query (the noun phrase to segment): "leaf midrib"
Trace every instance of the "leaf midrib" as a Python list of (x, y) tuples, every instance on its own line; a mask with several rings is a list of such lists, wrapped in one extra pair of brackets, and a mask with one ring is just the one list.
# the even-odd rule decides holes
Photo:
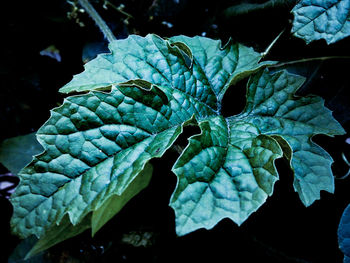
[[(302, 24), (302, 26), (294, 31), (295, 33), (307, 26), (311, 23), (313, 22), (321, 16), (326, 13), (335, 6), (339, 4), (341, 4), (341, 0), (340, 1), (333, 4), (327, 9), (325, 7), (319, 6), (317, 7), (320, 7), (326, 11), (324, 11), (322, 12), (314, 18), (312, 19), (310, 19), (310, 21), (304, 24)], [(332, 35), (334, 35), (340, 31), (344, 26), (344, 22), (343, 24), (340, 30), (339, 30), (334, 34)], [(298, 11), (295, 11), (295, 15), (297, 12)], [(304, 15), (303, 15), (304, 17), (306, 16)], [(319, 31), (318, 33), (320, 33)]]

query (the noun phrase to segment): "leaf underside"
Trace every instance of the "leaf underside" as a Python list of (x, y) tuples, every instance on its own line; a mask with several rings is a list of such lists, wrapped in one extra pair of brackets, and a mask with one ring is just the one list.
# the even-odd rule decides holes
[[(294, 93), (303, 84), (303, 78), (284, 71), (273, 74), (262, 68), (275, 62), (258, 63), (262, 56), (250, 48), (231, 42), (224, 46), (218, 41), (202, 37), (191, 38), (179, 36), (165, 40), (153, 34), (145, 37), (131, 36), (124, 40), (115, 41), (110, 45), (111, 53), (102, 55), (86, 64), (84, 72), (74, 77), (72, 81), (62, 88), (62, 92), (89, 92), (81, 95), (68, 97), (60, 107), (52, 110), (50, 119), (39, 129), (36, 137), (46, 150), (20, 172), (21, 182), (11, 200), (14, 207), (14, 214), (11, 221), (13, 231), (24, 238), (33, 235), (40, 238), (30, 255), (80, 233), (91, 226), (93, 234), (118, 212), (132, 197), (146, 187), (151, 177), (152, 170), (149, 165), (151, 158), (160, 158), (181, 133), (184, 126), (191, 122), (199, 125), (201, 134), (190, 137), (188, 145), (176, 162), (172, 170), (179, 179), (169, 202), (176, 214), (176, 231), (178, 235), (183, 235), (200, 228), (210, 229), (222, 219), (227, 217), (240, 225), (272, 195), (274, 184), (279, 178), (273, 161), (285, 155), (290, 162), (295, 175), (294, 186), (304, 204), (308, 206), (318, 199), (321, 190), (333, 191), (333, 179), (330, 167), (333, 160), (324, 150), (312, 142), (312, 136), (320, 133), (332, 136), (344, 132), (340, 125), (334, 120), (319, 97), (295, 98)], [(246, 108), (241, 114), (227, 118), (220, 115), (221, 101), (227, 89), (239, 80), (250, 75)]]
[(294, 18), (292, 32), (294, 35), (303, 39), (308, 43), (315, 40), (325, 39), (328, 44), (334, 43), (350, 35), (350, 0), (302, 0), (293, 8), (292, 13), (294, 14)]

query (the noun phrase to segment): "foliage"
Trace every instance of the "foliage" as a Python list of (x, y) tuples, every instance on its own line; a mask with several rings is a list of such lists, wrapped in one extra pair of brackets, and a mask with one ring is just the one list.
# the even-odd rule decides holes
[(31, 237), (21, 241), (20, 243), (15, 249), (11, 255), (8, 260), (8, 263), (50, 263), (51, 261), (46, 258), (45, 259), (44, 252), (38, 254), (34, 256), (29, 259), (25, 260), (25, 258), (27, 254), (35, 244), (37, 242), (37, 238), (33, 237)]
[(321, 1), (317, 0), (301, 0), (294, 8), (292, 11), (295, 17), (293, 23), (292, 33), (296, 36), (302, 38), (308, 43), (315, 40), (325, 39), (329, 45), (350, 35), (350, 1), (346, 0), (325, 0)]
[(0, 145), (0, 161), (11, 173), (16, 174), (26, 165), (32, 160), (32, 156), (36, 155), (43, 151), (43, 149), (39, 143), (37, 142), (35, 133), (25, 135), (7, 139), (3, 141)]
[[(271, 70), (276, 62), (270, 61), (261, 62), (267, 52), (259, 53), (241, 44), (230, 42), (225, 45), (218, 41), (202, 37), (189, 38), (184, 36), (178, 36), (165, 40), (155, 35), (149, 35), (144, 38), (132, 35), (127, 40), (111, 41), (109, 54), (101, 55), (87, 64), (83, 73), (74, 77), (72, 81), (60, 90), (64, 93), (83, 93), (68, 97), (61, 106), (53, 110), (50, 118), (38, 132), (37, 137), (45, 150), (20, 172), (21, 183), (12, 198), (14, 209), (12, 223), (13, 231), (22, 237), (27, 237), (12, 260), (21, 260), (24, 254), (30, 256), (91, 228), (93, 235), (109, 220), (123, 208), (126, 203), (148, 185), (152, 176), (152, 167), (150, 161), (154, 158), (161, 158), (168, 149), (173, 146), (186, 125), (197, 125), (202, 132), (191, 137), (187, 146), (176, 161), (172, 170), (177, 177), (177, 184), (170, 200), (170, 206), (175, 210), (177, 235), (184, 235), (200, 228), (210, 229), (225, 217), (240, 225), (272, 195), (274, 185), (279, 176), (275, 166), (275, 160), (283, 157), (287, 160), (294, 175), (293, 187), (306, 207), (319, 198), (321, 190), (334, 192), (334, 181), (331, 170), (332, 159), (327, 152), (312, 141), (313, 135), (322, 134), (331, 136), (344, 133), (343, 129), (334, 119), (321, 98), (315, 96), (299, 97), (295, 94), (305, 81), (302, 77), (288, 72)], [(306, 43), (323, 38), (329, 45), (349, 35), (349, 1), (343, 0), (314, 1), (301, 0), (292, 11), (294, 18), (292, 33), (304, 39)], [(0, 161), (15, 174), (35, 155), (43, 151), (32, 134), (11, 145), (4, 141), (0, 150)], [(248, 77), (246, 106), (242, 113), (227, 118), (222, 115), (222, 101), (228, 89), (235, 89), (238, 81)], [(297, 1), (271, 0), (252, 4), (247, 1), (234, 7), (244, 7), (243, 14)], [(339, 226), (339, 243), (347, 261), (348, 207)], [(22, 154), (14, 157), (9, 149), (19, 149)], [(38, 148), (30, 154), (32, 145)]]
[(349, 233), (350, 227), (350, 205), (348, 205), (345, 209), (340, 222), (338, 230), (338, 240), (340, 248), (344, 254), (344, 262), (350, 262), (350, 231)]
[[(293, 9), (294, 18), (292, 32), (294, 35), (303, 39), (308, 43), (315, 40), (325, 39), (328, 44), (334, 43), (350, 35), (350, 1), (344, 0), (327, 0), (323, 1), (311, 0), (301, 0)], [(344, 254), (344, 262), (350, 262), (349, 235), (350, 226), (349, 221), (350, 205), (344, 211), (338, 229), (338, 240), (340, 248)]]
[[(178, 235), (183, 235), (200, 228), (210, 229), (223, 218), (229, 218), (240, 225), (272, 195), (274, 183), (279, 179), (274, 162), (285, 155), (294, 173), (294, 187), (304, 205), (308, 206), (320, 197), (320, 190), (334, 192), (334, 181), (331, 170), (332, 157), (320, 147), (311, 141), (314, 134), (325, 134), (331, 136), (344, 133), (343, 129), (333, 118), (330, 111), (324, 107), (322, 99), (316, 96), (298, 97), (294, 94), (304, 82), (304, 78), (284, 71), (272, 72), (265, 67), (276, 63), (270, 61), (260, 62), (262, 55), (240, 44), (230, 42), (222, 47), (220, 41), (199, 37), (178, 36), (165, 40), (155, 35), (149, 35), (145, 37), (131, 36), (124, 40), (113, 41), (110, 45), (111, 54), (100, 55), (86, 65), (84, 72), (74, 77), (72, 81), (62, 88), (61, 92), (89, 92), (68, 97), (60, 107), (52, 110), (50, 119), (38, 130), (37, 137), (45, 150), (20, 172), (21, 182), (11, 200), (14, 207), (12, 222), (13, 230), (23, 238), (34, 235), (41, 239), (28, 254), (33, 254), (80, 233), (91, 226), (93, 234), (121, 209), (132, 197), (146, 187), (151, 177), (152, 169), (148, 164), (152, 158), (160, 158), (174, 143), (186, 125), (199, 125), (201, 133), (190, 138), (189, 143), (172, 168), (178, 179), (176, 188), (169, 202), (176, 214), (176, 231)], [(241, 114), (227, 118), (221, 115), (222, 99), (229, 88), (234, 89), (237, 81), (249, 76), (246, 107)]]

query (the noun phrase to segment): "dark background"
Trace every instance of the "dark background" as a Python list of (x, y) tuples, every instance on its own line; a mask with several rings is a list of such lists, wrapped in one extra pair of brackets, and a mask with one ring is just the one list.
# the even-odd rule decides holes
[[(178, 155), (175, 151), (170, 151), (161, 159), (153, 162), (155, 169), (150, 186), (134, 199), (93, 238), (86, 232), (51, 249), (42, 257), (47, 262), (199, 262), (211, 260), (219, 262), (342, 262), (342, 254), (338, 248), (337, 237), (337, 228), (343, 210), (350, 201), (349, 193), (350, 179), (336, 179), (336, 194), (322, 193), (322, 201), (317, 201), (309, 208), (304, 208), (292, 186), (293, 176), (284, 159), (277, 162), (281, 181), (276, 183), (274, 195), (240, 227), (225, 218), (212, 231), (200, 230), (183, 237), (175, 237), (174, 212), (168, 205), (169, 199), (177, 180), (170, 170)], [(95, 52), (106, 51), (107, 42), (87, 14), (79, 13), (77, 18), (86, 26), (82, 27), (74, 20), (67, 17), (67, 13), (72, 12), (72, 6), (63, 0), (40, 1), (8, 1), (1, 4), (1, 40), (2, 50), (0, 64), (0, 140), (36, 131), (49, 118), (49, 110), (59, 105), (65, 96), (58, 94), (58, 89), (71, 80), (72, 75), (83, 71), (83, 62), (92, 57)], [(349, 56), (350, 37), (329, 46), (322, 40), (306, 45), (304, 41), (293, 37), (290, 33), (292, 16), (288, 5), (235, 17), (225, 17), (222, 12), (231, 5), (242, 1), (156, 0), (110, 0), (116, 6), (125, 5), (124, 11), (132, 15), (127, 24), (123, 23), (127, 16), (110, 7), (103, 10), (103, 1), (91, 1), (110, 27), (117, 38), (124, 38), (131, 34), (145, 35), (152, 32), (164, 37), (182, 34), (191, 36), (203, 35), (226, 42), (230, 38), (252, 47), (262, 52), (281, 31), (285, 31), (266, 59), (285, 61), (324, 56)], [(346, 91), (350, 86), (349, 73), (350, 59), (334, 59), (320, 62), (294, 64), (289, 70), (307, 76), (307, 84), (299, 92), (304, 95), (310, 93), (322, 96), (335, 117), (348, 132), (350, 127), (350, 98)], [(344, 143), (349, 134), (332, 138), (317, 135), (314, 139), (331, 154), (335, 161), (332, 168), (336, 178), (342, 177), (349, 169), (341, 158), (342, 151), (349, 157), (350, 144)], [(10, 233), (9, 222), (12, 211), (11, 205), (5, 196), (0, 195), (0, 261), (7, 262), (7, 257), (20, 241)], [(223, 113), (226, 117), (238, 113), (243, 109), (246, 80), (242, 80), (235, 88), (228, 91), (224, 99)], [(138, 247), (123, 241), (123, 236), (142, 236), (149, 232), (150, 237), (146, 247)], [(50, 45), (54, 45), (60, 52), (61, 62), (39, 53)], [(186, 137), (199, 131), (195, 129), (187, 129), (176, 144), (186, 145)], [(7, 169), (0, 165), (0, 174), (8, 173)]]

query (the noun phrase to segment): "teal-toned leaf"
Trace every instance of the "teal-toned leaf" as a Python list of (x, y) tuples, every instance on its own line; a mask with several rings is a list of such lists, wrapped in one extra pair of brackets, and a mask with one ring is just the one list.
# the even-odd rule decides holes
[[(110, 45), (111, 54), (100, 55), (94, 60), (87, 64), (83, 73), (76, 75), (70, 83), (59, 90), (64, 93), (69, 93), (75, 91), (84, 91), (107, 87), (114, 84), (119, 84), (134, 79), (142, 79), (158, 86), (175, 88), (187, 92), (191, 95), (196, 97), (214, 109), (216, 109), (216, 96), (221, 99), (229, 85), (250, 74), (265, 65), (275, 63), (271, 62), (258, 63), (262, 56), (251, 48), (231, 42), (222, 47), (221, 41), (202, 37), (195, 37), (191, 38), (183, 36), (174, 37), (167, 41), (155, 35), (148, 35), (144, 38), (132, 35), (126, 39), (113, 42)], [(187, 63), (183, 53), (191, 59), (191, 66)]]
[[(188, 47), (191, 52), (191, 55), (193, 71), (202, 73), (209, 83), (212, 89), (217, 96), (219, 101), (222, 99), (227, 89), (232, 85), (256, 71), (264, 66), (273, 64), (276, 62), (268, 61), (259, 63), (262, 57), (262, 54), (255, 52), (253, 49), (238, 43), (234, 43), (230, 40), (226, 45), (222, 45), (221, 41), (211, 39), (197, 36), (192, 38), (180, 35), (173, 37), (170, 39), (172, 43), (183, 43)], [(188, 54), (188, 51), (184, 53)]]
[(338, 240), (339, 246), (341, 250), (344, 254), (344, 263), (346, 263), (350, 261), (350, 205), (348, 205), (345, 209), (341, 218), (338, 229)]
[(40, 238), (40, 240), (34, 243), (31, 249), (24, 255), (27, 258), (51, 247), (58, 243), (81, 233), (87, 229), (92, 228), (92, 236), (106, 223), (123, 208), (126, 203), (148, 185), (151, 178), (153, 169), (151, 164), (147, 163), (144, 169), (130, 184), (121, 195), (113, 195), (103, 203), (103, 205), (89, 214), (77, 225), (72, 225), (67, 216), (63, 218), (59, 225), (54, 226)]
[(33, 156), (38, 154), (44, 151), (42, 147), (36, 139), (35, 133), (25, 135), (7, 139), (3, 141), (0, 145), (0, 161), (11, 173), (16, 174), (26, 165), (32, 160)]
[[(67, 98), (62, 106), (53, 110), (50, 118), (44, 126), (38, 130), (38, 139), (45, 149), (44, 153), (35, 157), (32, 163), (22, 170), (20, 174), (21, 181), (11, 200), (14, 207), (14, 214), (12, 218), (12, 229), (21, 236), (26, 237), (33, 234), (40, 237), (62, 222), (63, 217), (67, 215), (71, 224), (77, 225), (91, 212), (97, 210), (104, 205), (107, 200), (116, 195), (122, 197), (135, 178), (144, 170), (145, 166), (150, 159), (161, 156), (170, 147), (182, 130), (182, 125), (193, 115), (192, 108), (183, 106), (184, 113), (180, 115), (173, 114), (172, 107), (179, 107), (177, 100), (170, 105), (168, 101), (163, 101), (165, 96), (156, 95), (161, 92), (155, 88), (145, 90), (135, 86), (114, 87), (110, 93), (94, 92), (84, 95)], [(99, 228), (102, 224), (96, 224)], [(131, 196), (133, 192), (126, 195)]]
[(274, 164), (274, 160), (282, 156), (282, 151), (276, 141), (268, 136), (260, 135), (258, 129), (252, 125), (243, 122), (229, 123), (223, 117), (218, 116), (199, 123), (202, 133), (191, 138), (189, 144), (172, 169), (179, 179), (176, 189), (172, 196), (170, 203), (176, 214), (176, 230), (178, 235), (183, 235), (202, 227), (209, 229), (216, 225), (223, 218), (230, 218), (239, 225), (248, 218), (250, 214), (258, 209), (272, 193), (273, 186), (278, 177)]
[(175, 210), (177, 234), (183, 235), (200, 228), (210, 229), (223, 218), (229, 218), (239, 225), (247, 219), (251, 213), (257, 210), (272, 193), (274, 184), (278, 177), (274, 164), (275, 159), (284, 156), (290, 161), (291, 167), (294, 172), (294, 186), (304, 204), (308, 206), (320, 197), (320, 190), (332, 192), (334, 187), (334, 181), (331, 170), (332, 159), (322, 148), (312, 142), (311, 137), (316, 134), (325, 134), (330, 135), (343, 134), (344, 130), (333, 118), (330, 111), (325, 108), (322, 99), (314, 96), (298, 98), (294, 94), (304, 81), (305, 78), (283, 71), (272, 74), (267, 69), (254, 75), (248, 83), (247, 102), (245, 109), (241, 114), (225, 119), (220, 116), (209, 118), (200, 122), (201, 134), (190, 138), (188, 146), (173, 167), (173, 171), (178, 177), (177, 186), (169, 205)]
[(294, 94), (304, 82), (304, 78), (284, 71), (273, 74), (266, 72), (257, 74), (250, 80), (248, 85), (247, 104), (244, 112), (240, 115), (232, 118), (231, 122), (237, 119), (243, 119), (257, 127), (262, 134), (273, 136), (280, 144), (291, 164), (294, 174), (294, 188), (298, 193), (303, 203), (307, 206), (311, 205), (314, 201), (320, 198), (320, 191), (323, 190), (330, 192), (334, 192), (334, 180), (331, 169), (332, 159), (327, 152), (312, 141), (312, 137), (316, 134), (324, 134), (330, 136), (344, 134), (344, 130), (340, 125), (332, 116), (331, 112), (324, 107), (324, 102), (321, 98), (316, 96), (302, 97), (296, 97)]
[(308, 43), (315, 40), (324, 39), (329, 44), (336, 42), (350, 35), (350, 0), (301, 0), (293, 9), (294, 18), (292, 32), (294, 35), (303, 39)]
[[(72, 81), (62, 88), (62, 92), (89, 92), (82, 95), (68, 97), (60, 107), (52, 110), (50, 119), (39, 129), (37, 136), (45, 150), (20, 172), (20, 183), (11, 200), (15, 208), (11, 222), (14, 232), (23, 237), (34, 235), (40, 238), (29, 256), (92, 227), (93, 235), (135, 195), (148, 185), (151, 175), (148, 164), (151, 159), (161, 157), (181, 133), (184, 125), (196, 123), (201, 129), (201, 134), (191, 137), (189, 144), (174, 165), (173, 170), (179, 180), (169, 203), (175, 211), (177, 234), (183, 235), (199, 228), (211, 228), (223, 218), (230, 218), (239, 225), (262, 205), (273, 190), (273, 186), (278, 177), (274, 164), (275, 159), (284, 156), (289, 160), (295, 173), (295, 186), (303, 202), (308, 205), (318, 198), (321, 190), (333, 191), (333, 183), (330, 168), (332, 160), (326, 152), (311, 141), (312, 135), (320, 133), (331, 135), (340, 134), (344, 131), (324, 107), (321, 99), (317, 97), (295, 98), (294, 93), (303, 82), (302, 78), (283, 71), (275, 74), (258, 70), (272, 62), (258, 63), (262, 55), (249, 48), (231, 42), (222, 47), (221, 42), (201, 37), (190, 38), (181, 36), (166, 40), (154, 35), (143, 37), (133, 36), (110, 44), (111, 54), (101, 55), (87, 64), (84, 72), (74, 77)], [(249, 83), (246, 108), (242, 114), (226, 119), (220, 115), (222, 97), (227, 89), (240, 79), (254, 73)]]

